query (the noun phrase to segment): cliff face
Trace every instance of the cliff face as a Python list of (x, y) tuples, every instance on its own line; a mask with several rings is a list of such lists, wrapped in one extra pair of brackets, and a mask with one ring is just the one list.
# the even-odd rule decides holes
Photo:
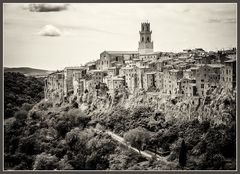
[(212, 120), (214, 124), (218, 125), (222, 123), (225, 124), (235, 116), (236, 104), (236, 100), (235, 93), (230, 92), (219, 89), (214, 89), (210, 94), (203, 98), (197, 97), (191, 97), (185, 98), (181, 96), (175, 96), (161, 95), (158, 93), (147, 93), (143, 91), (138, 91), (131, 95), (125, 90), (117, 91), (111, 96), (105, 93), (100, 94), (102, 95), (97, 95), (97, 93), (86, 93), (84, 94), (76, 100), (78, 103), (80, 108), (86, 112), (90, 114), (103, 114), (113, 110), (119, 107), (123, 107), (126, 109), (131, 109), (142, 106), (147, 107), (153, 108), (156, 112), (160, 112), (164, 113), (166, 120), (175, 120), (184, 121), (196, 119), (200, 121), (207, 120)]
[[(150, 140), (145, 142), (147, 149), (153, 151), (153, 149), (162, 154), (167, 154), (166, 159), (177, 164), (179, 153), (181, 146), (182, 138), (185, 142), (188, 149), (188, 156), (187, 169), (235, 169), (236, 129), (236, 94), (232, 92), (219, 89), (212, 90), (205, 98), (192, 97), (186, 98), (179, 96), (175, 96), (159, 95), (159, 93), (147, 93), (143, 91), (137, 91), (131, 96), (125, 89), (115, 92), (112, 96), (104, 92), (87, 92), (80, 96), (71, 96), (61, 103), (59, 100), (55, 100), (47, 102), (44, 101), (36, 105), (29, 114), (32, 118), (43, 120), (47, 119), (46, 123), (51, 127), (58, 125), (56, 129), (62, 131), (64, 126), (69, 123), (69, 119), (75, 122), (77, 117), (80, 117), (79, 123), (89, 128), (93, 126), (99, 127), (105, 130), (109, 130), (123, 137), (129, 131), (140, 127), (149, 132)], [(85, 123), (86, 117), (89, 122)], [(66, 129), (66, 132), (70, 130)]]

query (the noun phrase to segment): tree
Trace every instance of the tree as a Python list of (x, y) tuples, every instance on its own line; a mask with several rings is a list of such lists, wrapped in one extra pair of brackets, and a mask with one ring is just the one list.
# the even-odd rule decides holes
[[(4, 72), (4, 118), (6, 118), (14, 116), (14, 113), (20, 109), (22, 105), (23, 105), (22, 109), (27, 111), (32, 107), (29, 105), (39, 102), (44, 96), (44, 84), (43, 79), (39, 78), (31, 77), (24, 76), (23, 74), (19, 73), (10, 72), (6, 72), (5, 74)], [(24, 103), (30, 103), (24, 105), (23, 106)]]
[(109, 135), (102, 134), (98, 134), (90, 139), (86, 144), (87, 150), (89, 153), (86, 161), (86, 165), (85, 168), (88, 169), (105, 170), (105, 169), (109, 168), (109, 155), (113, 152), (115, 148), (115, 144)]
[(25, 103), (22, 105), (22, 109), (26, 111), (30, 111), (32, 109), (33, 105), (34, 104)]
[(56, 125), (56, 130), (58, 131), (58, 135), (64, 137), (65, 137), (66, 133), (70, 131), (71, 130), (71, 126), (69, 122), (60, 120)]
[(16, 120), (20, 121), (24, 121), (27, 117), (28, 112), (24, 110), (19, 110), (21, 111), (16, 112), (14, 116), (15, 116)]
[(184, 168), (186, 164), (187, 158), (187, 151), (186, 147), (185, 142), (186, 141), (182, 140), (181, 147), (179, 155), (179, 163), (182, 168)]
[(221, 154), (215, 154), (213, 157), (212, 162), (213, 160), (213, 166), (215, 170), (217, 170), (222, 169), (224, 164), (225, 160), (224, 156)]
[(36, 156), (36, 157), (33, 167), (34, 170), (53, 170), (57, 168), (57, 164), (58, 160), (56, 156), (54, 154), (53, 156), (50, 154), (46, 154), (45, 152), (43, 153), (42, 153)]
[(132, 146), (136, 147), (139, 151), (140, 154), (140, 150), (143, 150), (146, 145), (147, 143), (148, 145), (149, 137), (150, 136), (148, 131), (147, 130), (140, 127), (133, 129), (128, 131), (124, 136), (125, 141), (129, 142)]

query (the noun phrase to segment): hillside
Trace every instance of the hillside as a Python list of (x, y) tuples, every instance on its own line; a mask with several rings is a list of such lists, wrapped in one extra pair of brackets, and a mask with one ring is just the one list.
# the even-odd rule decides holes
[(38, 69), (27, 67), (20, 67), (14, 68), (4, 67), (4, 72), (18, 72), (28, 76), (45, 76), (49, 74), (50, 73), (52, 72), (48, 70)]
[[(72, 95), (63, 100), (56, 95), (49, 99), (40, 101), (41, 97), (32, 103), (40, 102), (33, 106), (19, 107), (12, 120), (5, 123), (5, 169), (12, 169), (69, 170), (148, 170), (181, 170), (178, 164), (183, 141), (186, 147), (185, 153), (187, 157), (185, 169), (190, 170), (234, 170), (236, 166), (236, 93), (217, 88), (209, 92), (206, 97), (201, 98), (176, 96), (160, 95), (156, 92), (148, 93), (142, 90), (137, 91), (133, 94), (129, 94), (125, 88), (116, 90), (114, 95), (108, 95), (108, 88), (102, 87), (100, 91), (86, 91), (83, 95), (77, 96)], [(9, 89), (6, 100), (5, 109), (10, 107), (16, 101), (21, 102), (38, 95), (36, 82), (33, 82), (34, 77), (27, 77), (17, 73), (5, 73), (5, 90)], [(147, 154), (155, 155), (165, 160), (150, 159), (143, 155), (143, 151)], [(126, 142), (125, 146), (114, 139), (111, 135), (122, 138)], [(21, 91), (30, 92), (30, 97), (21, 96)], [(31, 89), (24, 90), (29, 84)], [(128, 143), (132, 148), (127, 148)], [(11, 91), (16, 91), (12, 95)]]
[(43, 87), (44, 89), (44, 83), (42, 78), (37, 78), (30, 76), (26, 76), (20, 73), (12, 72), (5, 72), (4, 75), (4, 119), (14, 116), (15, 112), (19, 110), (22, 107), (24, 107), (35, 104), (41, 100), (44, 96)]
[[(107, 96), (103, 89), (97, 96), (95, 92), (87, 92), (82, 96), (75, 97), (71, 96), (64, 102), (55, 98), (47, 101), (43, 100), (37, 104), (29, 111), (23, 109), (14, 116), (14, 120), (5, 125), (5, 168), (10, 169), (69, 170), (143, 170), (182, 170), (179, 166), (179, 154), (182, 148), (182, 142), (185, 141), (187, 159), (185, 169), (190, 170), (235, 170), (236, 164), (236, 94), (224, 91), (220, 89), (217, 89), (206, 97), (193, 104), (193, 100), (184, 100), (180, 97), (165, 97), (153, 94), (151, 95), (140, 91), (132, 96), (123, 91), (117, 91), (113, 97)], [(147, 152), (147, 154), (155, 154), (165, 160), (158, 160), (154, 158), (148, 159), (142, 154), (132, 151), (133, 148)], [(111, 137), (113, 134), (118, 137), (121, 136), (132, 147), (128, 149)]]

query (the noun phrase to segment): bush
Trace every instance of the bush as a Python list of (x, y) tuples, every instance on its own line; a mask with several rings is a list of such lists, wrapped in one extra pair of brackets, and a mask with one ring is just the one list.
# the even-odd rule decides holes
[(40, 111), (30, 111), (29, 113), (29, 117), (34, 120), (39, 120), (43, 115), (41, 114), (44, 114)]
[(26, 111), (30, 111), (32, 109), (33, 105), (34, 104), (25, 103), (22, 105), (22, 109)]
[(220, 154), (215, 154), (213, 157), (212, 162), (213, 160), (213, 165), (214, 169), (218, 170), (223, 168), (225, 161), (224, 156)]
[(33, 167), (34, 170), (53, 170), (57, 168), (57, 164), (58, 160), (56, 156), (52, 156), (51, 154), (42, 153), (38, 155), (37, 154)]
[(207, 132), (207, 131), (210, 127), (210, 122), (205, 120), (201, 123), (200, 128), (203, 132)]
[(28, 112), (24, 110), (19, 110), (21, 111), (16, 112), (14, 116), (16, 119), (17, 120), (26, 120), (28, 113)]
[(140, 127), (133, 129), (128, 131), (128, 132), (125, 133), (124, 137), (125, 141), (129, 142), (132, 146), (136, 147), (139, 151), (142, 150), (144, 150), (144, 147), (148, 144), (150, 135), (148, 131), (147, 130)]

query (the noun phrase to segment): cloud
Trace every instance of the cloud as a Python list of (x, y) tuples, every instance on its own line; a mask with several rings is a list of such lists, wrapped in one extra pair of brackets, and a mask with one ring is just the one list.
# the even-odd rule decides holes
[(230, 18), (228, 19), (227, 19), (223, 22), (226, 23), (236, 23), (236, 19), (234, 18)]
[(210, 19), (206, 21), (209, 23), (236, 23), (236, 19), (234, 18), (222, 19), (218, 19), (214, 18), (216, 19)]
[(62, 32), (60, 31), (61, 30), (52, 25), (47, 25), (45, 26), (44, 26), (40, 32), (38, 34), (42, 36), (49, 36), (54, 37), (63, 35), (62, 34)]
[(32, 4), (29, 4), (27, 8), (29, 11), (34, 12), (59, 12), (57, 11), (67, 10), (67, 9), (69, 5), (70, 4), (56, 3), (36, 3)]

